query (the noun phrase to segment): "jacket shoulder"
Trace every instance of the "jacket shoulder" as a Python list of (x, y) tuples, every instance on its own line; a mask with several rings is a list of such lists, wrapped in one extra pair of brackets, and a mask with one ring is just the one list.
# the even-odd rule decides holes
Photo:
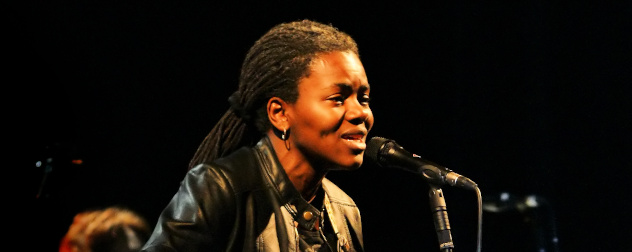
[(234, 191), (240, 191), (247, 190), (252, 187), (259, 184), (260, 179), (258, 164), (254, 152), (251, 148), (243, 147), (234, 152), (229, 155), (207, 163), (200, 164), (191, 169), (190, 173), (207, 173), (216, 174), (213, 176), (221, 176), (232, 184)]

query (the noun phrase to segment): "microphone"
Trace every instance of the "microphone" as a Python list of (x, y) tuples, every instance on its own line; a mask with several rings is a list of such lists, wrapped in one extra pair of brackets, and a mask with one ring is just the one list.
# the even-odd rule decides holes
[(391, 167), (400, 169), (422, 175), (427, 179), (429, 183), (439, 186), (446, 184), (453, 186), (474, 190), (477, 188), (477, 184), (468, 178), (456, 173), (449, 169), (426, 160), (417, 155), (412, 154), (405, 150), (393, 140), (387, 139), (380, 137), (373, 137), (368, 141), (365, 153), (373, 162), (383, 167)]

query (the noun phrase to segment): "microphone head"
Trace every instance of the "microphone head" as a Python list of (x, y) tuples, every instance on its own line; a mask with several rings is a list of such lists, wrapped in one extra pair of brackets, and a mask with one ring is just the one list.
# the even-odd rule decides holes
[(380, 137), (373, 137), (367, 142), (367, 146), (365, 152), (365, 156), (366, 156), (373, 162), (381, 166), (381, 154), (383, 147), (387, 142), (391, 141), (393, 141), (388, 139)]

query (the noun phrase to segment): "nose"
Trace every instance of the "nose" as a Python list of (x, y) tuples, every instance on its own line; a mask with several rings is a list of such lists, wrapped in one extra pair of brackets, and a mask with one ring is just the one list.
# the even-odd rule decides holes
[(346, 103), (347, 107), (347, 111), (345, 115), (345, 119), (350, 122), (354, 124), (360, 124), (368, 120), (372, 113), (372, 112), (368, 104), (363, 104), (356, 99), (349, 99), (349, 102)]

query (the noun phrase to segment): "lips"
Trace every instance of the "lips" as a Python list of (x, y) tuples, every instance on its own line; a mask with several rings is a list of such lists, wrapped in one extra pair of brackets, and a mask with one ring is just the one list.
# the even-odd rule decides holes
[(346, 135), (342, 135), (342, 138), (346, 140), (362, 140), (362, 139), (364, 135), (362, 134), (344, 134)]
[(364, 137), (366, 133), (362, 131), (354, 131), (352, 132), (348, 132), (341, 135), (341, 138), (344, 139), (347, 144), (351, 149), (359, 151), (362, 151), (366, 149), (366, 144), (364, 141)]
[(354, 128), (356, 129), (351, 129), (344, 132), (343, 133), (340, 137), (346, 140), (358, 141), (362, 141), (363, 139), (367, 134), (366, 130), (365, 130), (361, 128)]

